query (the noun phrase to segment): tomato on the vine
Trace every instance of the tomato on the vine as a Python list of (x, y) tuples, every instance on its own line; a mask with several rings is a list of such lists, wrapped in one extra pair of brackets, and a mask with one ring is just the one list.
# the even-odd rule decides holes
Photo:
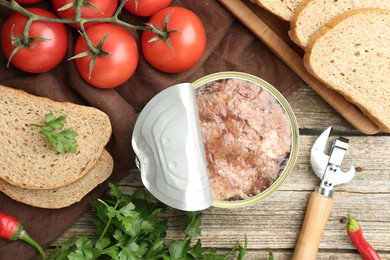
[[(96, 49), (101, 49), (98, 53), (93, 54), (87, 45), (83, 37), (81, 35), (75, 44), (75, 61), (77, 69), (83, 79), (90, 84), (99, 88), (113, 88), (119, 86), (130, 78), (135, 71), (138, 64), (139, 57), (137, 45), (135, 40), (131, 33), (124, 29), (115, 25), (103, 23), (86, 28), (86, 34)], [(92, 63), (92, 70), (89, 69)]]
[(206, 48), (206, 35), (204, 27), (201, 21), (196, 14), (189, 10), (182, 7), (175, 6), (162, 9), (153, 15), (148, 22), (149, 26), (153, 25), (154, 29), (165, 31), (166, 37), (163, 36), (164, 32), (159, 34), (146, 30), (143, 32), (141, 41), (142, 51), (145, 58), (150, 64), (159, 70), (170, 73), (178, 73), (189, 69), (195, 65), (201, 58)]
[(146, 17), (151, 16), (158, 11), (166, 7), (170, 4), (172, 0), (128, 0), (125, 4), (124, 6), (126, 10), (135, 15), (140, 16)]
[[(10, 16), (9, 16), (3, 25), (1, 33), (1, 42), (4, 53), (13, 65), (21, 70), (32, 73), (40, 73), (48, 71), (57, 66), (64, 58), (67, 50), (68, 42), (68, 36), (66, 28), (63, 24), (57, 23), (38, 21), (33, 21), (29, 30), (28, 35), (28, 39), (23, 39), (22, 34), (25, 28), (28, 18), (20, 13), (14, 13)], [(44, 9), (36, 8), (26, 8), (30, 12), (38, 15), (53, 18), (57, 18), (54, 14)]]
[[(112, 17), (116, 10), (118, 4), (118, 0), (84, 0), (81, 9), (81, 18), (107, 18)], [(62, 18), (72, 18), (75, 16), (76, 6), (75, 7), (76, 1), (72, 0), (52, 0), (52, 3), (58, 15)], [(91, 22), (89, 23), (85, 23), (84, 26), (86, 28), (93, 25), (97, 24), (99, 22)], [(79, 28), (78, 24), (69, 24), (75, 28)]]

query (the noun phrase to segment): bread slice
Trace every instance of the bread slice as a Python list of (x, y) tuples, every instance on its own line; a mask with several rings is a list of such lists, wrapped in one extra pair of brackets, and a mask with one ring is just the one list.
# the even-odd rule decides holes
[(304, 0), (254, 0), (258, 5), (277, 16), (281, 19), (286, 21), (290, 21), (292, 16), (296, 9)]
[(383, 130), (387, 132), (390, 132), (390, 38), (389, 30), (390, 26), (390, 11), (381, 9), (358, 9), (343, 14), (335, 18), (315, 34), (307, 46), (304, 58), (304, 64), (308, 71), (331, 88), (340, 93), (362, 110), (363, 113), (367, 116)]
[(366, 8), (378, 8), (390, 10), (390, 1), (384, 0), (340, 0), (336, 1), (332, 0), (304, 0), (297, 8), (291, 19), (291, 28), (289, 33), (291, 38), (295, 43), (304, 48), (306, 47), (311, 37), (323, 26), (335, 17), (345, 12), (352, 10)]
[(34, 190), (26, 189), (14, 186), (0, 179), (0, 191), (15, 200), (35, 207), (46, 208), (61, 208), (69, 206), (81, 200), (83, 197), (97, 186), (103, 182), (111, 175), (113, 167), (113, 160), (109, 153), (105, 149), (97, 162), (88, 173), (77, 181), (59, 188), (44, 190)]
[[(101, 154), (111, 135), (111, 125), (108, 116), (103, 112), (95, 108), (64, 102), (56, 102), (46, 98), (34, 96), (20, 90), (0, 86), (0, 178), (15, 186), (31, 189), (53, 189), (69, 184), (83, 177), (93, 166)], [(40, 133), (41, 129), (31, 124), (44, 124), (47, 113), (53, 113), (55, 117), (66, 114), (65, 128), (73, 128), (78, 134), (76, 138), (78, 143), (77, 153), (68, 153), (58, 154), (51, 146), (47, 139)]]

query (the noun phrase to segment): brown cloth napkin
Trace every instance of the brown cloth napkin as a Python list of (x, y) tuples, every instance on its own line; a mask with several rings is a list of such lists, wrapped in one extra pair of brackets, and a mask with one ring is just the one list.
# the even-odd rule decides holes
[[(304, 84), (302, 80), (296, 75), (241, 24), (216, 0), (190, 1), (173, 1), (171, 5), (179, 5), (194, 11), (204, 23), (207, 35), (207, 49), (202, 59), (195, 67), (185, 72), (177, 74), (168, 74), (157, 71), (147, 64), (141, 54), (139, 65), (135, 74), (128, 82), (114, 89), (104, 90), (91, 87), (80, 78), (75, 68), (74, 62), (65, 60), (52, 71), (41, 74), (29, 74), (21, 72), (11, 66), (6, 68), (7, 61), (1, 50), (0, 57), (0, 84), (11, 87), (21, 89), (38, 96), (44, 96), (59, 101), (67, 101), (97, 107), (108, 114), (112, 124), (113, 134), (107, 148), (115, 160), (114, 172), (108, 181), (117, 182), (123, 178), (134, 165), (134, 154), (131, 147), (131, 138), (136, 115), (151, 98), (162, 90), (174, 84), (184, 82), (191, 82), (205, 75), (220, 71), (240, 71), (250, 73), (260, 77), (272, 84), (286, 96)], [(101, 196), (108, 190), (106, 182), (95, 189), (80, 202), (66, 208), (53, 210), (36, 208), (13, 201), (0, 192), (0, 211), (14, 216), (23, 223), (27, 232), (43, 246), (47, 247), (81, 216), (89, 206), (89, 202)], [(0, 238), (0, 259), (32, 259), (37, 254), (34, 249), (20, 241), (12, 242)], [(140, 24), (148, 20), (134, 17), (122, 10), (121, 19), (134, 24)], [(67, 57), (73, 56), (73, 45), (78, 33), (69, 28), (70, 40)], [(11, 12), (0, 7), (0, 26)], [(139, 42), (141, 32), (131, 32)], [(48, 1), (39, 5), (51, 10)]]

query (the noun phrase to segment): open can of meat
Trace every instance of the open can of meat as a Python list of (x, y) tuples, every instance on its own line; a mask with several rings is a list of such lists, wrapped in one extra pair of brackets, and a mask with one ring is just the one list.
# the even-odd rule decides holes
[(268, 196), (282, 184), (292, 170), (298, 156), (299, 134), (298, 125), (292, 109), (282, 94), (270, 84), (256, 76), (239, 72), (221, 72), (206, 76), (192, 83), (177, 84), (160, 92), (146, 105), (139, 115), (133, 132), (132, 145), (136, 155), (137, 166), (140, 170), (142, 182), (152, 195), (162, 202), (174, 208), (189, 211), (203, 210), (211, 206), (230, 208), (252, 205)]

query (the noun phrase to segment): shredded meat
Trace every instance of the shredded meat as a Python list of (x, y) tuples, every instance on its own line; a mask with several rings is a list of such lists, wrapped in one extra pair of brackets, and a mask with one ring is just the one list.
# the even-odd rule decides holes
[(257, 195), (269, 187), (279, 176), (290, 154), (292, 134), (288, 117), (284, 110), (275, 97), (261, 87), (248, 81), (237, 79), (224, 79), (204, 85), (197, 89), (197, 99), (203, 139), (205, 146), (209, 177), (211, 184), (214, 198), (221, 201), (232, 200), (242, 200)]

